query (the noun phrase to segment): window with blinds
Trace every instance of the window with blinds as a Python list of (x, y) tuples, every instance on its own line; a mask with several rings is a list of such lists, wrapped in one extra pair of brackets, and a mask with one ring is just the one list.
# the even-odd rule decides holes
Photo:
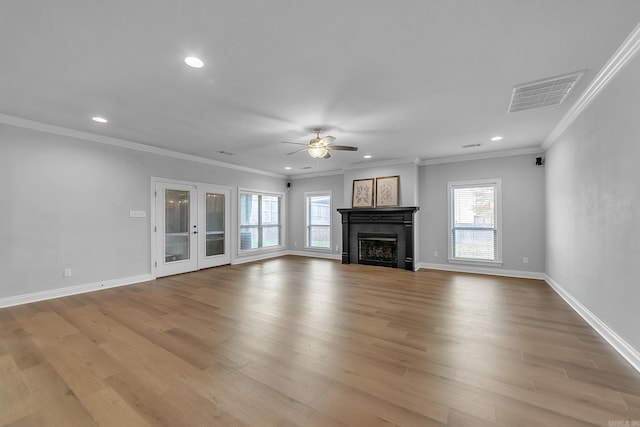
[(501, 263), (501, 250), (500, 210), (499, 206), (500, 196), (500, 180), (460, 182), (449, 183), (450, 209), (449, 213), (450, 223), (449, 231), (450, 243), (450, 261)]

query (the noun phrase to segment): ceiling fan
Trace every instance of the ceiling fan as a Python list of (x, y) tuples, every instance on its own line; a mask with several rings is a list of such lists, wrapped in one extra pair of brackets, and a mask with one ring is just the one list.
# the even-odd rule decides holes
[(331, 144), (336, 138), (329, 135), (321, 138), (319, 135), (322, 129), (317, 128), (313, 130), (316, 132), (316, 137), (310, 140), (309, 144), (285, 141), (285, 143), (301, 145), (305, 145), (305, 148), (288, 153), (286, 154), (289, 155), (294, 154), (306, 150), (308, 155), (313, 158), (322, 159), (330, 158), (329, 150), (357, 151), (359, 149), (353, 146), (335, 145)]

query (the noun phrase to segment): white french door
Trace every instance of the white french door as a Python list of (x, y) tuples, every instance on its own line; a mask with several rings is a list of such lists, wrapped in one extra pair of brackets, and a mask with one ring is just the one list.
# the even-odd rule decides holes
[(153, 229), (155, 243), (155, 258), (153, 265), (156, 277), (167, 276), (230, 263), (230, 188), (206, 184), (156, 181), (155, 186), (155, 225)]
[(231, 221), (230, 209), (231, 205), (231, 188), (206, 184), (198, 185), (198, 197), (199, 203), (198, 222), (200, 229), (198, 236), (198, 268), (206, 268), (231, 263), (230, 235)]
[(169, 183), (157, 182), (156, 187), (156, 225), (154, 230), (156, 237), (156, 249), (157, 259), (155, 263), (156, 271), (156, 276), (163, 276), (198, 270), (197, 245), (198, 224), (197, 219), (197, 187), (193, 185), (183, 185), (175, 183)]

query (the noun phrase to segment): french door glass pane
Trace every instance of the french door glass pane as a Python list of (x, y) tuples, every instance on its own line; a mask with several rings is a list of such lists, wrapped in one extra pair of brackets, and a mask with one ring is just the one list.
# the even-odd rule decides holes
[(165, 189), (165, 261), (170, 262), (184, 260), (190, 258), (190, 241), (189, 226), (190, 212), (189, 199), (190, 195), (189, 191)]
[(224, 231), (225, 220), (224, 216), (225, 208), (225, 198), (223, 194), (206, 193), (206, 256), (211, 256), (224, 254), (225, 230)]

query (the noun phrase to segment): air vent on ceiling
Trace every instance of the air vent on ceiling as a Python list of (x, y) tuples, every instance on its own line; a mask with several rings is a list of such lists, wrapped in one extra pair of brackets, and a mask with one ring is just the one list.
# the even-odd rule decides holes
[(580, 71), (574, 73), (518, 85), (514, 87), (509, 107), (509, 113), (555, 105), (562, 103), (586, 71)]
[(312, 169), (312, 167), (310, 166), (304, 166), (306, 167), (304, 167), (299, 168), (303, 170)]
[(466, 149), (468, 148), (479, 147), (482, 145), (479, 143), (474, 143), (476, 144), (472, 144), (462, 145), (462, 148)]
[(230, 155), (235, 155), (235, 153), (230, 152), (222, 150), (218, 151), (216, 151), (220, 154), (227, 155), (232, 156)]

